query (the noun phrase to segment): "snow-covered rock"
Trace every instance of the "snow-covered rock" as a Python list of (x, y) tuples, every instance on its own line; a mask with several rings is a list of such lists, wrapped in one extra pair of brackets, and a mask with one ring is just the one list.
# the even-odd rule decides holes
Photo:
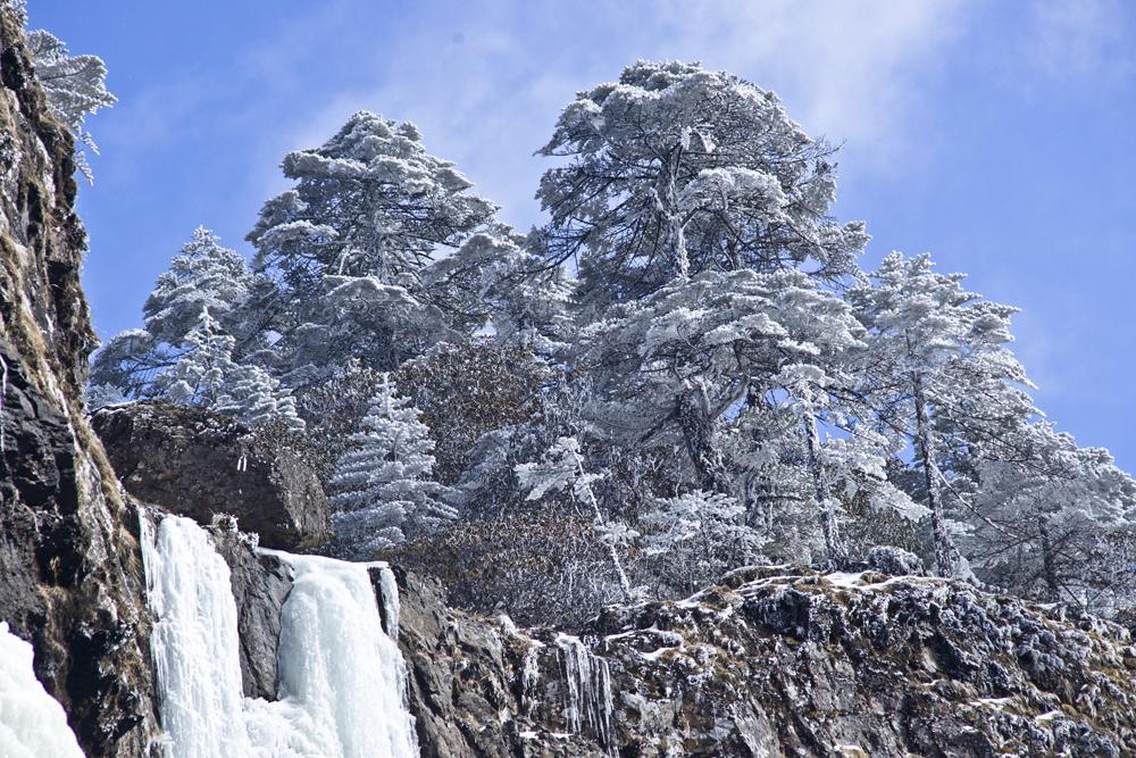
[[(402, 591), (402, 647), (412, 671), (410, 695), (424, 755), (567, 756), (619, 754), (641, 756), (1018, 755), (1122, 756), (1136, 752), (1136, 650), (1127, 629), (1099, 620), (980, 591), (962, 582), (874, 572), (820, 574), (788, 566), (743, 569), (686, 600), (609, 608), (575, 635), (595, 662), (584, 668), (606, 674), (579, 678), (580, 665), (565, 667), (565, 635), (552, 629), (523, 629), (445, 608), (437, 586), (397, 570)], [(610, 726), (595, 717), (580, 718), (579, 702), (603, 703), (607, 677), (610, 683)]]

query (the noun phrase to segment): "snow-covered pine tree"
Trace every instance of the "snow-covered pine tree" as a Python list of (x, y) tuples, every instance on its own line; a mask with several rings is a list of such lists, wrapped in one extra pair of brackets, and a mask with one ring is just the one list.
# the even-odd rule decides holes
[[(203, 227), (197, 227), (191, 238), (171, 260), (169, 268), (158, 276), (155, 285), (144, 306), (144, 328), (127, 330), (115, 336), (97, 353), (92, 368), (91, 383), (119, 386), (129, 397), (146, 398), (165, 392), (154, 384), (174, 367), (187, 350), (196, 348), (184, 344), (192, 331), (201, 329), (207, 310), (210, 334), (232, 334), (228, 323), (247, 297), (253, 282), (243, 258), (233, 250), (223, 247), (216, 234)], [(234, 345), (229, 343), (227, 350), (231, 359)]]
[(297, 413), (295, 401), (290, 392), (261, 367), (237, 362), (231, 357), (235, 339), (225, 332), (206, 306), (202, 306), (199, 324), (189, 332), (179, 346), (181, 354), (172, 370), (159, 374), (154, 384), (157, 395), (176, 403), (201, 406), (238, 419), (251, 427), (278, 422), (295, 431), (302, 431), (306, 425)]
[(154, 395), (181, 404), (212, 407), (222, 392), (227, 376), (231, 375), (236, 365), (232, 358), (234, 338), (224, 332), (217, 320), (213, 318), (207, 307), (201, 306), (196, 324), (177, 345), (179, 355), (170, 370), (160, 373), (153, 382)]
[(744, 524), (745, 507), (731, 496), (695, 490), (674, 497), (657, 499), (650, 510), (641, 517), (641, 522), (647, 530), (642, 541), (645, 554), (660, 564), (659, 575), (664, 595), (694, 593), (702, 583), (719, 579), (726, 571), (748, 561), (756, 560), (763, 541), (754, 530)]
[[(905, 435), (913, 445), (931, 518), (936, 572), (946, 576), (965, 576), (970, 571), (955, 545), (947, 518), (944, 486), (950, 484), (940, 464), (941, 448), (936, 432), (936, 420), (966, 417), (975, 434), (989, 421), (1004, 435), (1013, 420), (1024, 423), (1033, 406), (1018, 386), (1030, 386), (1024, 370), (1006, 346), (1011, 341), (1010, 318), (1017, 309), (992, 302), (962, 288), (963, 274), (938, 274), (929, 255), (910, 258), (892, 252), (871, 276), (871, 283), (854, 288), (848, 295), (869, 335), (860, 371), (863, 397), (874, 396), (879, 406), (881, 426)], [(982, 391), (983, 414), (966, 413), (980, 387)]]
[(761, 273), (743, 269), (727, 273), (706, 271), (686, 281), (677, 281), (640, 300), (614, 307), (610, 317), (581, 329), (574, 358), (577, 369), (591, 373), (596, 386), (595, 421), (608, 433), (623, 441), (649, 445), (682, 444), (694, 470), (694, 488), (731, 495), (731, 476), (716, 440), (718, 419), (733, 405), (775, 388), (774, 378), (785, 365), (813, 362), (856, 345), (859, 326), (847, 305), (818, 286), (810, 276), (795, 270)]
[(809, 137), (789, 117), (774, 94), (728, 73), (708, 70), (696, 63), (641, 61), (624, 69), (618, 82), (604, 83), (582, 93), (562, 111), (552, 138), (541, 152), (547, 156), (568, 158), (567, 164), (544, 172), (537, 195), (552, 218), (533, 241), (551, 262), (578, 261), (581, 299), (602, 310), (609, 303), (636, 299), (673, 281), (707, 271), (772, 270), (809, 264), (810, 272), (825, 279), (839, 279), (855, 269), (855, 259), (868, 239), (862, 223), (837, 224), (828, 215), (835, 198), (835, 173), (826, 159), (834, 149)]
[[(106, 87), (107, 68), (101, 58), (93, 55), (71, 55), (64, 42), (46, 30), (29, 30), (27, 36), (28, 47), (36, 74), (44, 91), (51, 112), (71, 133), (77, 142), (98, 155), (98, 146), (85, 125), (86, 117), (115, 104), (118, 100)], [(75, 149), (76, 166), (88, 181), (93, 181), (93, 173), (82, 149)], [(22, 20), (26, 20), (26, 9), (22, 2), (13, 7)]]
[(446, 312), (450, 323), (468, 332), (488, 326), (496, 340), (511, 346), (531, 349), (539, 355), (551, 355), (561, 351), (571, 330), (569, 308), (571, 289), (559, 267), (550, 267), (523, 247), (524, 239), (503, 229), (492, 233), (484, 232), (472, 235), (452, 254), (433, 263), (423, 271), (422, 279), (431, 301)]
[(547, 494), (562, 491), (568, 492), (574, 501), (589, 511), (597, 534), (604, 545), (625, 600), (632, 601), (635, 594), (620, 557), (620, 549), (639, 535), (621, 521), (610, 518), (604, 511), (594, 491), (594, 483), (603, 477), (602, 473), (589, 472), (586, 468), (579, 440), (572, 436), (559, 438), (546, 453), (541, 461), (517, 465), (515, 470), (520, 486), (528, 492), (528, 500), (539, 500)]
[(341, 458), (332, 479), (332, 522), (339, 550), (345, 555), (365, 559), (406, 540), (424, 537), (442, 528), (457, 517), (455, 509), (443, 501), (445, 488), (431, 478), (435, 459), (431, 454), (434, 445), (417, 409), (398, 393), (388, 375), (384, 377), (359, 430), (351, 439), (354, 447)]
[(234, 250), (224, 247), (216, 233), (200, 225), (193, 232), (191, 238), (171, 260), (169, 268), (158, 276), (154, 287), (143, 307), (145, 329), (159, 342), (176, 345), (196, 325), (203, 308), (207, 308), (211, 316), (222, 323), (242, 305), (248, 296), (253, 282), (244, 258)]
[[(976, 514), (967, 543), (979, 577), (1019, 594), (1051, 601), (1075, 602), (1094, 607), (1097, 594), (1111, 595), (1113, 582), (1099, 582), (1095, 562), (1102, 543), (1112, 534), (1136, 529), (1136, 481), (1119, 469), (1106, 449), (1078, 447), (1070, 435), (1058, 432), (1047, 422), (1038, 422), (1021, 428), (1006, 442), (1016, 454), (1011, 458), (998, 455), (999, 448), (987, 449), (994, 457), (983, 456), (977, 464), (979, 484), (973, 495)], [(1117, 563), (1109, 569), (1114, 575), (1125, 571), (1126, 567)]]
[(467, 191), (472, 184), (448, 162), (427, 153), (417, 128), (364, 111), (353, 115), (334, 137), (320, 147), (288, 153), (282, 162), (285, 175), (296, 182), (294, 188), (268, 201), (248, 238), (256, 247), (255, 270), (273, 282), (274, 291), (262, 299), (259, 329), (280, 335), (274, 345), (293, 372), (286, 380), (300, 386), (323, 377), (353, 356), (360, 358), (365, 366), (388, 370), (447, 334), (445, 311), (432, 302), (421, 281), (421, 273), (439, 248), (455, 248), (473, 231), (493, 226), (494, 204)]

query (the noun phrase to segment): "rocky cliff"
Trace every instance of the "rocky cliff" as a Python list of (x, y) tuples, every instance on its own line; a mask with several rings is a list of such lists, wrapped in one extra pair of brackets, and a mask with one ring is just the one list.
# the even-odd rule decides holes
[(80, 395), (93, 338), (87, 306), (78, 282), (86, 235), (74, 211), (75, 187), (71, 137), (47, 115), (44, 97), (34, 79), (21, 32), (6, 11), (0, 15), (0, 375), (0, 617), (35, 647), (35, 672), (50, 693), (63, 704), (81, 744), (93, 756), (145, 756), (155, 726), (143, 596), (144, 584), (136, 539), (134, 514), (81, 410)]
[(424, 755), (825, 756), (1119, 756), (1136, 754), (1136, 650), (1127, 629), (1053, 607), (1035, 606), (939, 579), (889, 576), (875, 571), (822, 575), (785, 566), (735, 571), (721, 583), (681, 602), (656, 602), (606, 611), (574, 637), (550, 629), (518, 630), (505, 619), (489, 621), (444, 608), (438, 586), (402, 572), (401, 644), (412, 673), (410, 692)]
[[(408, 698), (424, 756), (956, 756), (1031, 755), (1116, 756), (1136, 754), (1136, 652), (1128, 630), (1056, 607), (1037, 606), (942, 580), (892, 576), (878, 570), (822, 575), (788, 566), (741, 569), (690, 599), (607, 609), (581, 630), (517, 629), (507, 618), (487, 619), (450, 608), (438, 583), (398, 570), (398, 639), (409, 670)], [(93, 337), (78, 274), (86, 238), (75, 209), (70, 137), (47, 114), (17, 28), (0, 18), (0, 253), (0, 618), (34, 645), (36, 674), (65, 710), (85, 750), (92, 756), (148, 756), (158, 731), (136, 513), (80, 406), (80, 390)], [(134, 494), (205, 522), (227, 512), (279, 545), (298, 549), (318, 542), (326, 516), (311, 477), (281, 452), (254, 446), (243, 431), (188, 412), (143, 408), (103, 414), (99, 423)], [(288, 568), (222, 523), (214, 540), (229, 564), (241, 638), (242, 677), (246, 696), (274, 698), (280, 607), (293, 584)], [(377, 580), (378, 599), (391, 608), (391, 588)]]

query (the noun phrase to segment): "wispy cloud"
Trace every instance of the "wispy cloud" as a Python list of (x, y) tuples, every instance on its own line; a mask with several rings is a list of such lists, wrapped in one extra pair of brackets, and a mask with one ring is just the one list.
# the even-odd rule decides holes
[(1028, 20), (1028, 36), (1025, 42), (1027, 59), (1045, 76), (1059, 80), (1089, 76), (1108, 79), (1132, 71), (1133, 59), (1128, 32), (1133, 5), (1125, 0), (1036, 0)]

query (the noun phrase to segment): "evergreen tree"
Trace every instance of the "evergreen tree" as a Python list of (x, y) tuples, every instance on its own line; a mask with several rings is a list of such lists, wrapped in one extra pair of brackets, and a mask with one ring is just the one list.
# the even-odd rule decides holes
[(364, 559), (406, 540), (428, 536), (456, 518), (457, 512), (443, 501), (444, 488), (431, 478), (435, 460), (431, 454), (434, 444), (418, 410), (396, 392), (388, 376), (384, 378), (358, 431), (351, 438), (354, 448), (341, 457), (332, 480), (333, 526), (340, 549), (345, 554)]
[(492, 225), (495, 205), (466, 191), (472, 186), (450, 163), (426, 153), (419, 131), (410, 123), (397, 123), (364, 111), (353, 115), (333, 138), (319, 148), (290, 152), (282, 161), (285, 174), (296, 186), (266, 203), (248, 239), (256, 246), (255, 270), (272, 281), (271, 291), (262, 293), (255, 332), (280, 335), (274, 346), (284, 353), (284, 365), (295, 372), (286, 378), (294, 385), (319, 379), (354, 355), (370, 368), (391, 369), (447, 334), (446, 310), (431, 302), (420, 277), (438, 249), (457, 247), (472, 231)]
[(528, 500), (539, 500), (548, 493), (564, 490), (570, 494), (573, 500), (588, 510), (593, 520), (593, 527), (606, 548), (612, 567), (626, 601), (634, 600), (634, 592), (620, 556), (620, 548), (635, 539), (639, 535), (620, 521), (612, 519), (603, 511), (593, 486), (604, 475), (587, 471), (579, 441), (574, 437), (560, 437), (539, 462), (520, 464), (515, 469), (521, 487), (529, 491)]
[[(1020, 594), (1055, 601), (1071, 601), (1088, 605), (1100, 588), (1094, 578), (1098, 551), (1109, 535), (1136, 527), (1136, 481), (1118, 469), (1107, 451), (1097, 448), (1079, 448), (1070, 435), (1059, 433), (1049, 423), (1039, 422), (1021, 428), (1009, 441), (1017, 455), (1013, 458), (984, 456), (976, 463), (980, 482), (973, 495), (976, 515), (968, 542), (980, 577)], [(1120, 564), (1111, 567), (1118, 572), (1124, 569)]]
[(447, 312), (450, 323), (467, 332), (489, 326), (497, 341), (532, 350), (541, 355), (550, 356), (563, 350), (571, 329), (569, 308), (570, 287), (559, 267), (549, 267), (522, 247), (524, 239), (501, 233), (478, 233), (471, 236), (453, 254), (434, 263), (423, 271), (423, 280), (432, 301)]
[[(158, 276), (155, 286), (144, 305), (144, 328), (127, 330), (115, 336), (95, 356), (91, 377), (92, 383), (118, 386), (130, 397), (145, 398), (164, 393), (169, 382), (161, 377), (175, 368), (185, 352), (197, 349), (200, 345), (186, 343), (190, 333), (201, 329), (207, 320), (209, 335), (232, 334), (231, 326), (248, 296), (252, 281), (243, 258), (236, 252), (221, 245), (218, 237), (206, 228), (198, 226), (191, 238), (171, 260), (169, 268)], [(231, 358), (236, 342), (232, 339), (225, 349)]]
[[(86, 117), (115, 104), (118, 100), (106, 87), (107, 68), (101, 58), (93, 55), (71, 55), (64, 42), (46, 30), (30, 30), (27, 34), (28, 49), (38, 78), (46, 96), (50, 111), (73, 135), (77, 143), (84, 145), (94, 154), (98, 154), (98, 146), (85, 125)], [(88, 181), (93, 181), (93, 174), (83, 150), (77, 149), (75, 153), (76, 166)], [(26, 21), (25, 3), (19, 3), (14, 6), (20, 21)]]
[(774, 380), (784, 366), (809, 362), (856, 345), (859, 326), (846, 305), (820, 288), (806, 275), (796, 270), (761, 274), (745, 268), (730, 273), (705, 272), (687, 281), (676, 281), (644, 299), (612, 308), (612, 316), (583, 328), (577, 340), (576, 369), (592, 372), (597, 388), (593, 414), (604, 431), (626, 441), (663, 445), (676, 440), (683, 445), (694, 471), (694, 486), (705, 491), (731, 495), (731, 477), (716, 437), (719, 418), (731, 407), (749, 397), (775, 389)]
[(158, 276), (154, 287), (143, 307), (145, 329), (159, 342), (173, 345), (179, 343), (191, 329), (195, 327), (203, 309), (207, 308), (211, 316), (223, 323), (241, 307), (249, 295), (252, 279), (243, 257), (233, 250), (222, 246), (219, 237), (207, 228), (200, 226), (193, 231), (191, 238), (171, 260), (169, 268)]
[(814, 275), (832, 280), (850, 273), (867, 239), (862, 223), (837, 224), (828, 215), (835, 196), (835, 174), (826, 159), (833, 149), (810, 138), (789, 118), (774, 94), (728, 73), (707, 70), (695, 63), (641, 61), (625, 69), (618, 82), (601, 84), (580, 94), (562, 113), (550, 142), (540, 151), (547, 156), (568, 158), (566, 165), (545, 171), (537, 196), (552, 217), (534, 242), (551, 262), (578, 261), (583, 301), (602, 309), (607, 303), (631, 300), (650, 293), (672, 281), (708, 271), (733, 271), (746, 268), (764, 272), (809, 264)]
[(232, 356), (234, 338), (224, 332), (207, 307), (203, 307), (200, 322), (184, 339), (182, 354), (171, 371), (161, 374), (154, 385), (162, 397), (176, 403), (201, 406), (234, 417), (251, 426), (278, 422), (295, 431), (302, 431), (306, 425), (297, 414), (295, 401), (289, 390), (281, 387), (280, 382), (259, 366), (237, 363)]
[[(1009, 328), (1014, 308), (994, 303), (962, 288), (964, 275), (936, 273), (929, 255), (908, 258), (893, 252), (871, 276), (871, 284), (858, 287), (849, 294), (868, 333), (863, 369), (864, 391), (881, 402), (880, 419), (884, 427), (910, 438), (921, 473), (923, 492), (931, 518), (936, 570), (944, 576), (966, 576), (969, 571), (952, 538), (943, 488), (949, 483), (940, 464), (941, 446), (936, 429), (936, 420), (970, 416), (966, 411), (980, 385), (987, 410), (969, 419), (977, 432), (990, 420), (1004, 433), (1007, 423), (1024, 422), (1033, 406), (1017, 387), (1030, 385), (1024, 371), (1005, 345), (1012, 340)], [(960, 376), (969, 377), (970, 381), (959, 383)]]

